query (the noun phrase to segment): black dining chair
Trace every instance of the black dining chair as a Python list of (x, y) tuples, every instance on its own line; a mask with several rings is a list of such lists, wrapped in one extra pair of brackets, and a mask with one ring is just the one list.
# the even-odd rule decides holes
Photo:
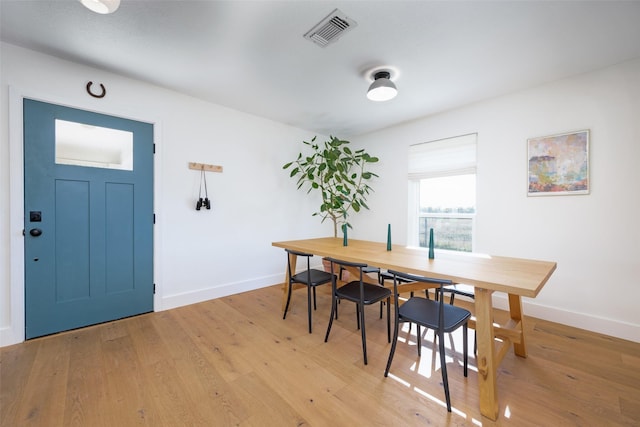
[(450, 333), (461, 327), (463, 328), (463, 342), (464, 376), (467, 377), (468, 371), (468, 321), (471, 316), (469, 311), (460, 307), (444, 303), (444, 298), (440, 297), (437, 301), (422, 297), (412, 296), (403, 303), (399, 305), (398, 285), (400, 279), (416, 282), (421, 282), (435, 288), (442, 296), (443, 288), (452, 285), (452, 281), (419, 276), (391, 270), (388, 273), (394, 276), (394, 294), (395, 311), (394, 336), (384, 376), (387, 378), (394, 355), (398, 338), (399, 324), (403, 322), (409, 322), (417, 324), (417, 342), (418, 354), (421, 355), (421, 349), (420, 326), (435, 330), (439, 346), (442, 378), (446, 399), (447, 411), (451, 413), (451, 406), (446, 361), (444, 337), (444, 333)]
[[(316, 287), (331, 282), (334, 276), (330, 273), (322, 270), (314, 269), (310, 268), (310, 260), (314, 254), (305, 253), (288, 249), (284, 249), (287, 253), (287, 267), (289, 281), (288, 286), (288, 294), (283, 316), (285, 320), (290, 303), (292, 290), (294, 284), (304, 284), (307, 288), (308, 324), (309, 333), (312, 333), (312, 323), (311, 296), (313, 292), (313, 310), (316, 310)], [(291, 255), (301, 257), (306, 257), (307, 265), (305, 270), (296, 274), (292, 271), (291, 260)]]
[(328, 340), (334, 318), (337, 318), (337, 305), (340, 300), (353, 301), (356, 305), (357, 324), (361, 331), (362, 346), (363, 350), (364, 364), (367, 364), (366, 334), (365, 319), (365, 306), (386, 300), (387, 306), (387, 333), (389, 343), (390, 341), (390, 305), (391, 291), (382, 286), (365, 282), (362, 278), (366, 275), (367, 264), (351, 262), (330, 258), (325, 258), (330, 261), (331, 269), (331, 275), (335, 272), (339, 272), (340, 268), (347, 267), (358, 269), (359, 275), (358, 280), (353, 280), (339, 287), (337, 285), (337, 278), (335, 275), (332, 281), (332, 301), (331, 312), (325, 338), (326, 343)]
[[(453, 305), (455, 301), (455, 296), (460, 295), (473, 300), (475, 299), (475, 294), (474, 287), (470, 285), (452, 282), (451, 286), (445, 286), (441, 289), (435, 289), (435, 298), (437, 302), (440, 295), (449, 294), (449, 304)], [(384, 287), (386, 279), (387, 280), (393, 281), (393, 275), (388, 272), (383, 272), (379, 274), (381, 283)], [(397, 276), (398, 283), (407, 283), (410, 281)], [(474, 355), (477, 351), (477, 340), (474, 334)], [(427, 299), (430, 299), (429, 290), (425, 288), (425, 295)], [(413, 296), (414, 292), (411, 292), (411, 296)], [(418, 333), (420, 333), (420, 329), (418, 329)], [(411, 325), (409, 330), (411, 330)]]

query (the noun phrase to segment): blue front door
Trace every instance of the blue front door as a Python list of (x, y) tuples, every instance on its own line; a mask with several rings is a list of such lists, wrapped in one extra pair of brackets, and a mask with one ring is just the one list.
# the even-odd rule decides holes
[[(153, 125), (101, 114), (24, 99), (24, 150), (25, 270), (25, 333), (27, 339), (147, 312), (153, 309)], [(83, 130), (101, 130), (125, 136), (125, 142), (113, 144), (100, 141), (63, 141), (62, 130), (67, 125)], [(89, 149), (76, 144), (89, 143)]]

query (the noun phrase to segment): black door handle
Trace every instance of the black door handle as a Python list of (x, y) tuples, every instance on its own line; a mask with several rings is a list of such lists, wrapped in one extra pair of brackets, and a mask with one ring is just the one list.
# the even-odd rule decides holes
[(35, 229), (31, 229), (29, 232), (31, 236), (36, 237), (40, 236), (42, 234), (42, 230), (38, 228), (33, 228)]

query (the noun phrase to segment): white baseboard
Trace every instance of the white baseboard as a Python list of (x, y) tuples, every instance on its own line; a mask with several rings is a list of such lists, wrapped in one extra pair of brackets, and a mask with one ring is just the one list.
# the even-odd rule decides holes
[[(640, 325), (632, 324), (559, 309), (552, 307), (536, 304), (531, 300), (524, 299), (522, 304), (525, 316), (534, 317), (590, 331), (618, 338), (640, 343)], [(246, 281), (230, 283), (225, 285), (161, 297), (160, 307), (156, 307), (156, 311), (165, 310), (253, 290), (282, 283), (282, 274), (276, 274)], [(8, 326), (0, 328), (0, 347), (8, 346), (22, 342), (23, 336)], [(508, 299), (497, 294), (494, 298), (494, 307), (499, 309), (508, 310)]]
[(231, 295), (253, 290), (273, 285), (278, 283), (282, 283), (282, 274), (272, 275), (241, 282), (234, 282), (215, 287), (202, 289), (178, 294), (163, 296), (161, 304), (162, 310), (170, 309)]
[[(640, 343), (640, 325), (628, 323), (581, 313), (573, 312), (552, 307), (536, 304), (534, 300), (523, 299), (523, 307), (524, 315), (574, 327), (622, 339)], [(494, 298), (494, 307), (501, 309), (508, 310), (508, 302), (507, 298), (497, 294)]]
[(11, 326), (8, 326), (0, 328), (0, 347), (3, 347), (20, 343), (24, 341), (24, 336), (20, 337), (18, 335)]
[[(283, 275), (280, 273), (240, 282), (234, 282), (211, 288), (206, 288), (188, 292), (164, 296), (161, 297), (159, 303), (155, 307), (155, 311), (160, 311), (222, 297), (283, 283)], [(315, 265), (311, 265), (311, 268), (323, 269), (322, 263)], [(307, 266), (298, 266), (296, 273), (303, 271)]]

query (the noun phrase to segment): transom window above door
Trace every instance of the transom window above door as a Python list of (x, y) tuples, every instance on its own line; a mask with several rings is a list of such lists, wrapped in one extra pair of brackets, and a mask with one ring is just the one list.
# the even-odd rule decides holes
[(123, 170), (133, 170), (133, 132), (56, 119), (55, 124), (55, 163), (59, 164), (101, 168)]

